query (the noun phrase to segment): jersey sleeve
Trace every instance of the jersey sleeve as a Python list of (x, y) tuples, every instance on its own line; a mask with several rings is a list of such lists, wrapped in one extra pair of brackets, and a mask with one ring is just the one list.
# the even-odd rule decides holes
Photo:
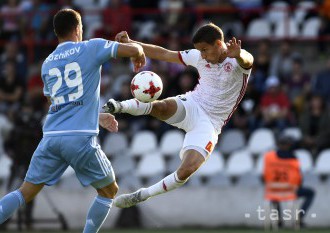
[(199, 51), (195, 49), (190, 49), (192, 50), (179, 51), (178, 54), (180, 59), (183, 64), (187, 66), (189, 65), (195, 67), (197, 66), (197, 63), (200, 57), (200, 53)]
[(235, 62), (237, 66), (238, 68), (239, 66), (239, 70), (240, 69), (242, 73), (249, 75), (250, 74), (252, 70), (252, 65), (251, 68), (248, 69), (244, 68), (239, 64), (238, 63), (236, 59), (233, 59)]
[(43, 92), (45, 96), (50, 96), (50, 92), (48, 87), (47, 84), (46, 80), (45, 79), (46, 75), (44, 71), (44, 66), (42, 66), (41, 72), (41, 76), (43, 83), (44, 87), (43, 85)]
[(119, 43), (114, 41), (102, 39), (101, 38), (98, 38), (88, 41), (88, 46), (91, 52), (91, 57), (94, 57), (99, 64), (102, 64), (111, 58), (116, 58), (117, 56), (118, 44)]

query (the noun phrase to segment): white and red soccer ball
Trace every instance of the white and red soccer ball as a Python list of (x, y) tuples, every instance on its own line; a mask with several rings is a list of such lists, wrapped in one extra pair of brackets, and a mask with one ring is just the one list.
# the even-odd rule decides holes
[(130, 86), (133, 97), (142, 102), (151, 102), (157, 99), (158, 99), (162, 92), (163, 88), (163, 84), (161, 79), (156, 73), (149, 71), (143, 71), (141, 72), (140, 72), (134, 76), (131, 82), (131, 86)]

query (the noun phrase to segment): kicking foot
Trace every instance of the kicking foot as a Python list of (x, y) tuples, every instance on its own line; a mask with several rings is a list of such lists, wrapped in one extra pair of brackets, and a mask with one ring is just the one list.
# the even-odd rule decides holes
[(141, 196), (141, 191), (142, 193), (143, 188), (140, 189), (133, 193), (125, 194), (119, 196), (114, 199), (114, 203), (116, 207), (121, 208), (128, 208), (135, 205), (148, 199), (148, 198), (143, 199)]
[(119, 113), (121, 113), (122, 108), (122, 104), (120, 102), (113, 99), (109, 99), (106, 104), (101, 108), (103, 108), (105, 112), (112, 114)]

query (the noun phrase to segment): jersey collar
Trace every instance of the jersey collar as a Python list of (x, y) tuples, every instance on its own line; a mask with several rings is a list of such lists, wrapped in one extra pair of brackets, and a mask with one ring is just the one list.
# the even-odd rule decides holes
[(70, 41), (65, 41), (67, 42), (63, 42), (59, 44), (58, 44), (57, 48), (58, 48), (64, 45), (69, 44), (73, 44), (76, 42)]

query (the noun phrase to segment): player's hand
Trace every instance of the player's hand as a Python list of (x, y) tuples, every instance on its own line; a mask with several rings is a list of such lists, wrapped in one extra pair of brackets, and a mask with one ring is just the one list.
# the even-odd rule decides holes
[(127, 32), (126, 31), (122, 31), (120, 32), (115, 36), (115, 40), (118, 42), (124, 43), (128, 43), (132, 41), (130, 39)]
[(131, 60), (134, 66), (134, 72), (139, 72), (140, 69), (144, 66), (145, 66), (146, 62), (146, 58), (144, 53), (143, 52), (140, 56), (131, 58)]
[(113, 115), (109, 113), (100, 113), (99, 118), (99, 125), (107, 130), (111, 132), (117, 132), (118, 130), (118, 123)]
[(238, 58), (240, 56), (241, 48), (241, 40), (238, 40), (234, 37), (226, 43), (227, 47), (227, 49), (225, 53), (226, 53), (227, 57), (234, 58)]

